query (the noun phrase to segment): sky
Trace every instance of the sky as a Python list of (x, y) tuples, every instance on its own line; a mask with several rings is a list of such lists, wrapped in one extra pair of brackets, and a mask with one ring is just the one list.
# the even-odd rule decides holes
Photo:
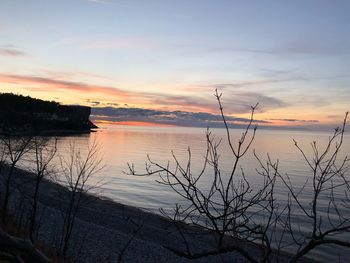
[(10, 92), (68, 104), (88, 105), (94, 107), (93, 111), (111, 121), (142, 121), (160, 123), (187, 124), (217, 121), (218, 105), (213, 95), (216, 88), (221, 93), (225, 113), (233, 123), (244, 124), (249, 117), (251, 106), (259, 103), (255, 121), (265, 126), (288, 127), (330, 127), (340, 123), (346, 111), (350, 110), (350, 1), (332, 0), (249, 1), (168, 0), (0, 0), (0, 92)]

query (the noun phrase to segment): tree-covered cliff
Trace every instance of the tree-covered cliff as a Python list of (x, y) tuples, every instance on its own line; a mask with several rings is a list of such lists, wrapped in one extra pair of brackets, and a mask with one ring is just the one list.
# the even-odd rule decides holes
[(28, 133), (30, 132), (48, 134), (49, 133), (67, 133), (71, 132), (78, 133), (89, 132), (95, 127), (89, 119), (91, 108), (86, 106), (62, 105), (53, 101), (47, 101), (10, 93), (2, 93), (0, 96), (0, 131), (3, 133)]

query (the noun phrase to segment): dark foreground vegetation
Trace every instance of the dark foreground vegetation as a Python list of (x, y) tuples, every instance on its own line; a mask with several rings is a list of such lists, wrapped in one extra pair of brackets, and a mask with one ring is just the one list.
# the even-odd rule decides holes
[[(65, 157), (60, 156), (56, 138), (39, 136), (17, 136), (10, 134), (3, 134), (0, 139), (0, 191), (1, 195), (0, 258), (5, 262), (194, 262), (312, 262), (308, 257), (313, 250), (330, 244), (350, 249), (349, 235), (350, 227), (350, 189), (349, 158), (340, 158), (347, 118), (347, 113), (341, 126), (330, 136), (328, 144), (322, 147), (312, 142), (313, 156), (308, 156), (299, 145), (295, 143), (310, 170), (310, 181), (300, 186), (293, 185), (293, 180), (280, 172), (278, 160), (274, 161), (268, 155), (265, 161), (256, 156), (261, 166), (256, 170), (261, 178), (261, 183), (253, 185), (240, 167), (240, 160), (248, 153), (256, 135), (256, 127), (252, 127), (255, 107), (252, 108), (251, 120), (237, 142), (232, 138), (221, 103), (220, 94), (216, 94), (227, 135), (226, 140), (219, 141), (207, 130), (207, 149), (204, 155), (203, 170), (198, 174), (193, 174), (191, 167), (191, 150), (187, 163), (181, 164), (174, 154), (174, 164), (158, 164), (149, 159), (145, 175), (160, 174), (159, 183), (166, 185), (186, 200), (185, 206), (177, 205), (171, 214), (164, 212), (162, 217), (96, 197), (88, 193), (93, 189), (98, 189), (99, 183), (96, 176), (103, 167), (96, 142), (91, 143), (86, 149), (77, 149), (73, 143)], [(230, 173), (224, 173), (220, 167), (220, 143), (228, 143), (232, 156), (232, 168)], [(275, 189), (277, 183), (284, 185), (286, 191), (284, 203), (277, 199)], [(212, 185), (201, 185), (201, 179), (206, 173), (211, 175)], [(320, 206), (320, 198), (328, 198), (327, 208)], [(295, 213), (303, 216), (303, 222), (294, 219)], [(129, 165), (131, 174), (136, 174), (133, 165)], [(303, 201), (305, 190), (308, 201)], [(339, 257), (339, 261), (344, 262), (345, 258)]]
[[(90, 177), (101, 169), (101, 161), (98, 157), (96, 143), (89, 146), (84, 156), (72, 144), (69, 157), (60, 158), (60, 166), (54, 168), (53, 161), (57, 152), (57, 139), (53, 138), (32, 136), (19, 136), (3, 135), (0, 140), (1, 202), (1, 212), (0, 245), (2, 251), (0, 258), (4, 258), (11, 262), (50, 262), (48, 258), (36, 248), (36, 244), (42, 244), (38, 236), (39, 230), (45, 219), (45, 207), (40, 202), (44, 191), (48, 195), (52, 195), (58, 204), (60, 224), (56, 225), (52, 222), (45, 222), (46, 225), (51, 223), (51, 228), (57, 228), (54, 232), (53, 242), (46, 244), (47, 248), (54, 257), (62, 261), (66, 259), (67, 252), (78, 210), (86, 199), (85, 195), (92, 187), (86, 184)], [(26, 171), (19, 169), (21, 165), (27, 165)], [(17, 233), (21, 237), (15, 237), (10, 233)], [(48, 188), (49, 181), (54, 188)]]
[(46, 101), (9, 93), (2, 93), (0, 96), (0, 133), (39, 134), (85, 133), (90, 132), (91, 129), (96, 127), (89, 119), (91, 108), (83, 106), (62, 105), (53, 101)]

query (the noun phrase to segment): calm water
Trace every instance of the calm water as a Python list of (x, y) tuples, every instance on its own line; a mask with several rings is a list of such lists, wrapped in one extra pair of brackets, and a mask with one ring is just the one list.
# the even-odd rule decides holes
[[(136, 170), (141, 173), (145, 172), (145, 163), (148, 154), (152, 160), (164, 164), (172, 160), (171, 150), (185, 166), (188, 155), (187, 148), (191, 147), (192, 157), (192, 172), (201, 170), (206, 145), (204, 128), (158, 127), (138, 127), (111, 125), (105, 125), (97, 132), (90, 135), (76, 136), (60, 138), (59, 143), (59, 148), (62, 155), (66, 154), (72, 140), (78, 146), (84, 147), (93, 140), (97, 140), (101, 148), (101, 156), (106, 166), (103, 172), (94, 180), (98, 181), (102, 179), (104, 183), (99, 191), (100, 194), (119, 202), (139, 207), (156, 212), (161, 207), (169, 210), (174, 207), (174, 203), (182, 203), (181, 199), (167, 187), (156, 182), (158, 175), (139, 177), (127, 175), (123, 172), (128, 172), (127, 162), (133, 163)], [(295, 147), (292, 139), (298, 140), (300, 146), (304, 148), (307, 154), (311, 154), (310, 142), (317, 140), (320, 146), (325, 145), (331, 133), (294, 131), (266, 130), (258, 130), (256, 137), (251, 149), (255, 149), (261, 159), (265, 159), (268, 152), (272, 159), (279, 159), (281, 173), (289, 173), (295, 186), (300, 186), (311, 176), (301, 155)], [(242, 161), (241, 165), (252, 185), (259, 185), (260, 179), (255, 170), (259, 165), (250, 150)], [(233, 160), (224, 141), (225, 137), (224, 129), (217, 129), (213, 131), (217, 138), (223, 137), (223, 141), (219, 150), (221, 155), (220, 163), (223, 171), (228, 171), (231, 166)], [(334, 253), (345, 257), (350, 252), (346, 250), (323, 249), (316, 252), (316, 256), (326, 261), (331, 260)], [(347, 134), (341, 155), (350, 154), (350, 139)], [(276, 193), (277, 200), (281, 200), (286, 196), (287, 192), (283, 187), (278, 187)], [(203, 185), (208, 184), (210, 180), (210, 174), (203, 178)], [(233, 136), (239, 136), (242, 131), (238, 130), (232, 130)], [(303, 216), (296, 214), (294, 219), (303, 222)], [(302, 198), (304, 202), (309, 203), (307, 192)], [(321, 203), (325, 209), (329, 200), (325, 199)]]

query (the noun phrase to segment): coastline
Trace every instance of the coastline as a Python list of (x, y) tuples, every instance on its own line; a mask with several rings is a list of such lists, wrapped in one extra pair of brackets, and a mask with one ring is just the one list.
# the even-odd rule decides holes
[[(209, 256), (191, 260), (173, 253), (171, 250), (187, 251), (183, 240), (173, 222), (157, 214), (145, 211), (139, 208), (121, 204), (97, 195), (86, 194), (87, 202), (83, 205), (78, 213), (76, 222), (68, 252), (69, 257), (73, 258), (75, 262), (116, 262), (122, 256), (122, 262), (240, 262), (247, 262), (238, 252), (223, 253), (218, 256)], [(39, 198), (39, 212), (41, 220), (41, 226), (38, 232), (39, 240), (47, 244), (55, 246), (62, 221), (59, 207), (60, 203), (57, 193), (63, 194), (69, 190), (62, 186), (49, 180), (43, 180), (41, 187), (41, 192)], [(24, 197), (31, 193), (34, 179), (31, 173), (17, 168), (14, 174), (12, 189), (16, 189), (11, 196), (10, 201), (11, 209), (15, 211), (21, 206), (24, 213), (28, 213), (30, 208), (30, 200)], [(181, 227), (184, 232), (189, 233), (187, 237), (191, 246), (192, 253), (198, 253), (213, 250), (214, 235), (197, 227), (182, 224)], [(254, 255), (258, 256), (261, 249), (258, 245), (250, 243), (243, 244), (237, 240), (237, 244), (245, 246)], [(300, 262), (317, 262), (306, 259)]]
[(60, 129), (54, 130), (50, 130), (40, 131), (32, 130), (28, 131), (18, 132), (17, 133), (12, 131), (11, 132), (1, 131), (1, 128), (0, 131), (0, 136), (8, 136), (9, 134), (12, 136), (61, 136), (80, 135), (88, 134), (92, 133), (97, 132), (98, 128), (96, 125), (96, 128), (86, 129), (80, 130), (68, 129), (58, 130)]

